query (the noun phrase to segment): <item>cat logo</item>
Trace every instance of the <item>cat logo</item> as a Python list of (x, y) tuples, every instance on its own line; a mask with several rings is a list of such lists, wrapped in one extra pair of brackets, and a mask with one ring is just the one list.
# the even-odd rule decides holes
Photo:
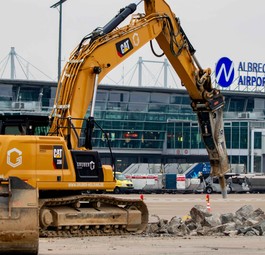
[(64, 167), (63, 164), (64, 152), (62, 146), (53, 146), (53, 165), (55, 169), (62, 169)]
[(54, 148), (53, 153), (54, 153), (53, 157), (54, 155), (54, 158), (62, 158), (62, 150), (63, 152), (62, 148)]
[(14, 168), (22, 164), (22, 152), (16, 148), (14, 148), (8, 151), (7, 152), (7, 164)]
[(125, 55), (133, 49), (133, 46), (129, 38), (127, 38), (123, 40), (117, 43), (116, 42), (116, 46), (117, 52), (119, 57), (123, 57)]

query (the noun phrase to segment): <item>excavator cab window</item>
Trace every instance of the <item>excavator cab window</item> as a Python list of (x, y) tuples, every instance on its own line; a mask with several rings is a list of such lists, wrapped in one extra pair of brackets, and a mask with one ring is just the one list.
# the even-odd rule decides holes
[(25, 125), (19, 124), (21, 125), (6, 125), (2, 126), (1, 130), (1, 134), (12, 135), (24, 135), (27, 133), (25, 132), (26, 128)]
[(49, 128), (49, 120), (47, 116), (22, 115), (3, 115), (1, 116), (0, 117), (0, 134), (11, 135), (47, 135)]

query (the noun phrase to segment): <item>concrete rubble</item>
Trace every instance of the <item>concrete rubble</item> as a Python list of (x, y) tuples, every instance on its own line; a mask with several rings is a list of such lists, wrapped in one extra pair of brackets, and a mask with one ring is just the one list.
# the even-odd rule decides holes
[(171, 235), (178, 236), (233, 236), (237, 235), (244, 236), (265, 236), (265, 213), (260, 209), (253, 210), (255, 209), (250, 205), (245, 205), (240, 208), (234, 213), (217, 214), (209, 212), (206, 206), (199, 205), (195, 205), (190, 211), (189, 215), (184, 218), (175, 216), (170, 221), (162, 219), (155, 215), (153, 215), (155, 219), (153, 222), (149, 223), (145, 233), (146, 235), (151, 236)]

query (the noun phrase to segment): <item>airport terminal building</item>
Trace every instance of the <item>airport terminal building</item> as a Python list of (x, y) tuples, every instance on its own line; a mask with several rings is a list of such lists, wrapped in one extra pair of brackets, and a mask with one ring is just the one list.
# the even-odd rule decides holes
[[(104, 85), (100, 85), (98, 91), (95, 112), (95, 119), (99, 126), (108, 134), (115, 160), (117, 170), (123, 170), (133, 163), (191, 163), (208, 161), (208, 156), (201, 138), (196, 114), (191, 109), (189, 97), (186, 90), (182, 89), (156, 88)], [(225, 95), (224, 124), (230, 164), (244, 164), (248, 172), (263, 173), (265, 169), (265, 92), (255, 91), (239, 91), (225, 90), (221, 92)], [(22, 114), (49, 115), (52, 108), (57, 86), (57, 82), (49, 82), (22, 80), (0, 79), (1, 94), (0, 99), (0, 108), (1, 114), (8, 115)], [(96, 127), (94, 132), (93, 147), (100, 152), (103, 163), (110, 163), (108, 144), (104, 135), (100, 129)]]

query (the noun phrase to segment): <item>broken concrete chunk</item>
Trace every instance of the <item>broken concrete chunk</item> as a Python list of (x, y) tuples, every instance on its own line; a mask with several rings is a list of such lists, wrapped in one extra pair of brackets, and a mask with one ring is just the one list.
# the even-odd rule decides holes
[(145, 233), (151, 236), (162, 235), (187, 236), (207, 236), (211, 235), (218, 236), (230, 236), (241, 235), (252, 236), (254, 235), (265, 236), (265, 213), (260, 209), (254, 210), (251, 205), (246, 205), (240, 208), (234, 213), (227, 213), (219, 215), (219, 214), (210, 213), (205, 206), (195, 205), (190, 211), (190, 216), (183, 220), (183, 218), (176, 216), (169, 221), (160, 218), (156, 216), (151, 223), (149, 223)]

